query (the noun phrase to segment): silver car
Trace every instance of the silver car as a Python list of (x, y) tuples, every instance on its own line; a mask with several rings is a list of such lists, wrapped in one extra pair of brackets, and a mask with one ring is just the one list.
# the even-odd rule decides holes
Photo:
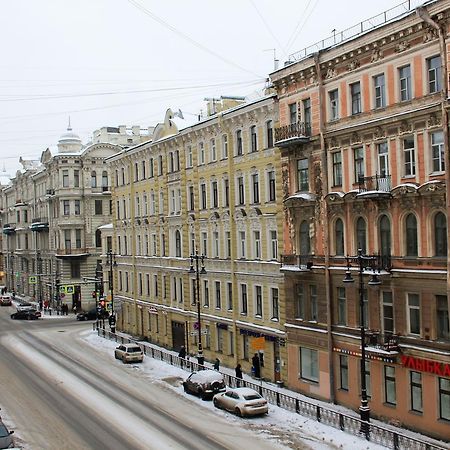
[(13, 432), (15, 431), (9, 431), (1, 420), (0, 421), (0, 448), (2, 449), (13, 448), (14, 446), (14, 442), (12, 436)]
[(259, 415), (268, 413), (268, 403), (260, 394), (252, 389), (243, 387), (241, 388), (227, 389), (226, 392), (215, 395), (213, 399), (213, 404), (218, 408), (224, 409), (233, 412), (241, 417)]
[(144, 354), (141, 348), (136, 344), (120, 344), (115, 350), (115, 358), (122, 360), (123, 363), (132, 362), (142, 362), (143, 360)]

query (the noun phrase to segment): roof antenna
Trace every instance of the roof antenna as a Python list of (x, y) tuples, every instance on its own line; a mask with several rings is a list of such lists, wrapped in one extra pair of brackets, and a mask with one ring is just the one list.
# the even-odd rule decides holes
[(67, 131), (71, 131), (72, 130), (71, 125), (70, 116), (69, 114), (69, 118)]
[(274, 72), (278, 70), (279, 63), (279, 59), (276, 58), (276, 49), (274, 48), (270, 48), (272, 49), (265, 49), (264, 52), (271, 51), (273, 52)]

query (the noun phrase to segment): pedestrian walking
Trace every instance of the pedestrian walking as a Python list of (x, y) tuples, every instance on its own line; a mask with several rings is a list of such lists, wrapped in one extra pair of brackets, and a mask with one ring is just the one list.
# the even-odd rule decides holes
[(241, 364), (238, 363), (236, 367), (235, 368), (235, 375), (237, 379), (236, 382), (236, 387), (240, 387), (240, 379), (243, 379), (243, 375), (242, 371)]
[(216, 357), (214, 364), (214, 370), (219, 371), (220, 365), (220, 360), (217, 358)]
[(253, 357), (252, 358), (252, 362), (254, 370), (254, 374), (255, 378), (260, 378), (260, 359), (258, 353), (255, 353)]
[(179, 351), (178, 357), (183, 359), (186, 358), (186, 350), (184, 345), (182, 345)]

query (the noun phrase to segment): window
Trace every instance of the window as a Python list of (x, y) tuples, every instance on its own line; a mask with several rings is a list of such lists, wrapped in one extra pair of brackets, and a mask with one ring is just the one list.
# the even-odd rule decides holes
[(388, 150), (388, 146), (387, 142), (382, 142), (384, 143), (377, 144), (378, 156), (378, 172), (380, 176), (384, 177), (389, 175), (389, 167)]
[(209, 284), (208, 280), (203, 280), (203, 293), (204, 299), (203, 306), (209, 308)]
[(80, 229), (76, 229), (75, 232), (75, 248), (80, 249), (82, 246), (82, 230)]
[(293, 103), (288, 105), (289, 111), (289, 122), (290, 124), (294, 124), (297, 123), (298, 119), (297, 114), (297, 104), (295, 103)]
[(380, 248), (382, 256), (386, 256), (391, 254), (391, 236), (390, 221), (387, 215), (383, 215), (380, 219)]
[(439, 387), (439, 415), (440, 419), (442, 419), (450, 421), (450, 378), (442, 378), (438, 377)]
[(317, 382), (319, 381), (318, 352), (319, 351), (303, 347), (300, 347), (300, 378), (308, 381)]
[(358, 249), (361, 249), (363, 254), (367, 253), (366, 252), (366, 224), (365, 220), (361, 217), (359, 217), (356, 223), (356, 245)]
[(81, 277), (80, 262), (78, 261), (70, 261), (71, 278), (75, 279), (79, 279)]
[(366, 385), (366, 392), (368, 397), (370, 398), (371, 396), (371, 383), (370, 364), (370, 360), (366, 360), (364, 370), (364, 374)]
[(103, 204), (102, 200), (95, 200), (95, 215), (102, 215), (103, 213)]
[(70, 215), (70, 201), (68, 200), (63, 200), (63, 212), (64, 216), (66, 216)]
[(330, 121), (336, 120), (339, 119), (339, 103), (338, 90), (336, 89), (334, 90), (329, 92), (330, 115)]
[(392, 292), (388, 291), (382, 291), (382, 329), (385, 334), (392, 334), (394, 331), (394, 314), (393, 303)]
[(194, 192), (194, 188), (193, 186), (189, 186), (188, 190), (189, 206), (189, 210), (192, 211), (195, 209), (195, 201)]
[(205, 143), (201, 142), (199, 144), (199, 152), (198, 161), (198, 165), (202, 165), (205, 164), (205, 151), (204, 144)]
[(364, 148), (362, 147), (358, 147), (353, 149), (354, 159), (354, 171), (355, 183), (357, 183), (361, 182), (364, 178), (365, 174), (364, 165)]
[(97, 175), (95, 171), (92, 171), (91, 174), (91, 186), (92, 188), (96, 188), (97, 186)]
[(81, 204), (80, 200), (75, 200), (74, 203), (74, 214), (76, 215), (80, 215), (81, 211)]
[(382, 108), (386, 106), (385, 95), (385, 78), (384, 74), (381, 74), (374, 77), (373, 78), (374, 88), (374, 92), (375, 108)]
[(300, 159), (298, 160), (297, 161), (297, 174), (298, 190), (301, 191), (308, 191), (309, 189), (309, 182), (308, 159)]
[(433, 93), (438, 92), (442, 90), (442, 65), (440, 56), (436, 56), (431, 58), (427, 59), (428, 81), (429, 94)]
[(436, 295), (436, 309), (437, 337), (441, 339), (450, 340), (450, 334), (449, 313), (447, 296), (443, 295)]
[(215, 139), (211, 139), (210, 142), (210, 161), (213, 162), (217, 160), (217, 156)]
[(408, 65), (399, 69), (400, 96), (400, 101), (406, 101), (411, 99), (411, 70), (409, 65)]
[(396, 386), (395, 371), (395, 367), (391, 366), (384, 366), (385, 401), (386, 403), (394, 405), (396, 404)]
[(351, 107), (352, 115), (358, 114), (361, 113), (362, 109), (361, 104), (361, 91), (360, 82), (358, 82), (350, 85), (351, 102)]
[(243, 147), (242, 136), (242, 132), (241, 130), (237, 130), (236, 133), (236, 155), (239, 156), (243, 155)]
[(297, 319), (301, 319), (301, 320), (305, 319), (305, 302), (304, 289), (302, 284), (297, 284), (295, 290), (295, 318)]
[(411, 334), (420, 335), (421, 330), (420, 313), (420, 299), (418, 294), (408, 293), (407, 296), (407, 305), (408, 311), (407, 310), (408, 327), (408, 333)]
[(254, 259), (261, 259), (261, 235), (260, 231), (255, 231), (253, 232), (254, 250)]
[(149, 165), (149, 177), (152, 178), (154, 177), (154, 159), (152, 158), (150, 158)]
[(260, 286), (255, 286), (255, 316), (261, 318), (262, 316), (262, 307), (263, 303), (262, 298), (262, 287)]
[(308, 97), (308, 99), (304, 99), (302, 102), (304, 118), (305, 129), (305, 133), (310, 136), (311, 130), (311, 101)]
[(271, 251), (270, 258), (273, 260), (277, 260), (278, 256), (278, 246), (277, 231), (275, 230), (270, 230), (270, 247)]
[(226, 258), (231, 258), (231, 234), (228, 230), (225, 234), (226, 240)]
[(227, 309), (228, 311), (232, 311), (233, 309), (233, 301), (232, 288), (232, 284), (231, 282), (227, 282)]
[(273, 203), (276, 199), (276, 193), (275, 174), (275, 170), (271, 170), (267, 172), (268, 186), (268, 201)]
[(186, 168), (192, 168), (193, 166), (193, 157), (192, 146), (188, 145), (186, 149)]
[(78, 170), (74, 170), (74, 187), (79, 187), (80, 185), (80, 171)]
[(219, 256), (219, 234), (217, 231), (213, 231), (213, 257), (218, 258)]
[(445, 169), (444, 145), (443, 136), (443, 131), (438, 131), (440, 132), (435, 132), (431, 133), (431, 138), (432, 160), (432, 168), (433, 172), (443, 172)]
[(273, 135), (273, 122), (274, 121), (270, 120), (266, 122), (266, 128), (267, 144), (267, 148), (272, 148), (274, 144)]
[(244, 180), (243, 176), (239, 176), (237, 180), (238, 182), (238, 205), (244, 205), (245, 201), (245, 195)]
[(279, 320), (279, 293), (278, 288), (270, 288), (271, 294), (272, 315), (271, 319), (274, 320)]
[[(144, 180), (146, 177), (146, 162), (144, 159), (141, 163), (141, 180)], [(103, 172), (102, 179), (102, 186), (107, 186), (107, 181), (106, 179), (106, 184), (104, 184), (104, 178), (105, 172)]]
[(205, 183), (201, 183), (200, 187), (201, 193), (200, 191), (201, 201), (201, 205), (202, 209), (206, 209), (207, 205), (206, 192), (206, 185)]
[(208, 239), (207, 232), (203, 232), (202, 231), (201, 236), (202, 253), (206, 258), (207, 254), (207, 245)]
[(213, 181), (211, 186), (212, 188), (212, 206), (213, 208), (217, 208), (219, 206), (218, 203), (218, 186), (217, 181)]
[(257, 144), (257, 131), (256, 126), (252, 126), (250, 129), (251, 147), (251, 152), (257, 152), (258, 149)]
[(181, 234), (179, 230), (176, 230), (175, 233), (175, 255), (176, 257), (180, 257), (182, 256), (181, 241)]
[(348, 357), (344, 355), (339, 355), (339, 360), (340, 382), (340, 389), (347, 391), (349, 390), (348, 377)]
[(65, 249), (71, 249), (71, 230), (64, 230), (64, 239)]
[(342, 157), (341, 152), (336, 152), (332, 154), (333, 166), (333, 186), (342, 186)]
[(335, 254), (338, 256), (344, 256), (344, 227), (342, 219), (338, 218), (335, 223)]
[(404, 139), (403, 140), (404, 164), (405, 176), (414, 176), (416, 172), (415, 153), (414, 137), (409, 137)]
[(300, 227), (300, 254), (304, 256), (310, 254), (310, 242), (309, 227), (309, 223), (305, 220), (301, 222)]
[(246, 235), (245, 231), (241, 231), (239, 232), (240, 248), (240, 258), (245, 258), (246, 256)]
[(252, 174), (251, 178), (252, 180), (252, 189), (253, 203), (259, 203), (259, 176), (256, 172), (256, 174)]
[(228, 137), (227, 135), (223, 135), (222, 138), (222, 159), (224, 159), (228, 158)]
[(220, 281), (216, 281), (215, 284), (215, 300), (216, 306), (215, 304), (216, 309), (221, 309), (221, 285)]
[(318, 319), (318, 305), (317, 290), (317, 286), (315, 285), (310, 285), (310, 320), (313, 321), (317, 321)]
[(68, 170), (64, 170), (63, 169), (62, 174), (63, 187), (69, 187), (69, 172)]
[[(134, 166), (134, 181), (137, 182), (139, 178), (139, 172), (138, 163), (136, 162)], [(171, 154), (172, 156), (172, 153)]]
[(229, 207), (229, 182), (228, 178), (223, 180), (224, 184), (224, 207)]
[(405, 224), (406, 253), (406, 256), (418, 256), (418, 245), (417, 224), (417, 220), (414, 214), (411, 213), (406, 217)]
[(241, 289), (241, 314), (246, 315), (247, 315), (248, 309), (247, 289), (247, 285), (246, 284), (242, 284), (240, 285)]
[(163, 175), (163, 156), (161, 155), (159, 155), (158, 160), (158, 175), (161, 176)]
[(435, 216), (434, 221), (435, 256), (447, 256), (447, 230), (446, 217), (442, 212), (438, 212)]
[(345, 288), (343, 287), (338, 287), (337, 290), (337, 315), (338, 325), (346, 325), (347, 323), (347, 308), (346, 295)]
[(422, 393), (422, 375), (420, 372), (410, 371), (410, 392), (411, 410), (418, 412), (423, 412)]

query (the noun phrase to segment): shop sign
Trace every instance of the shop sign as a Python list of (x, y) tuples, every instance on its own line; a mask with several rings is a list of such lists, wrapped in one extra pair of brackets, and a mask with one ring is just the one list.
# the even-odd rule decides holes
[(401, 360), (403, 366), (407, 368), (412, 369), (416, 371), (427, 372), (438, 375), (439, 376), (450, 377), (450, 364), (429, 360), (414, 357), (410, 356), (402, 355)]
[(265, 349), (265, 338), (263, 337), (253, 337), (251, 340), (251, 346), (254, 351), (263, 350)]

